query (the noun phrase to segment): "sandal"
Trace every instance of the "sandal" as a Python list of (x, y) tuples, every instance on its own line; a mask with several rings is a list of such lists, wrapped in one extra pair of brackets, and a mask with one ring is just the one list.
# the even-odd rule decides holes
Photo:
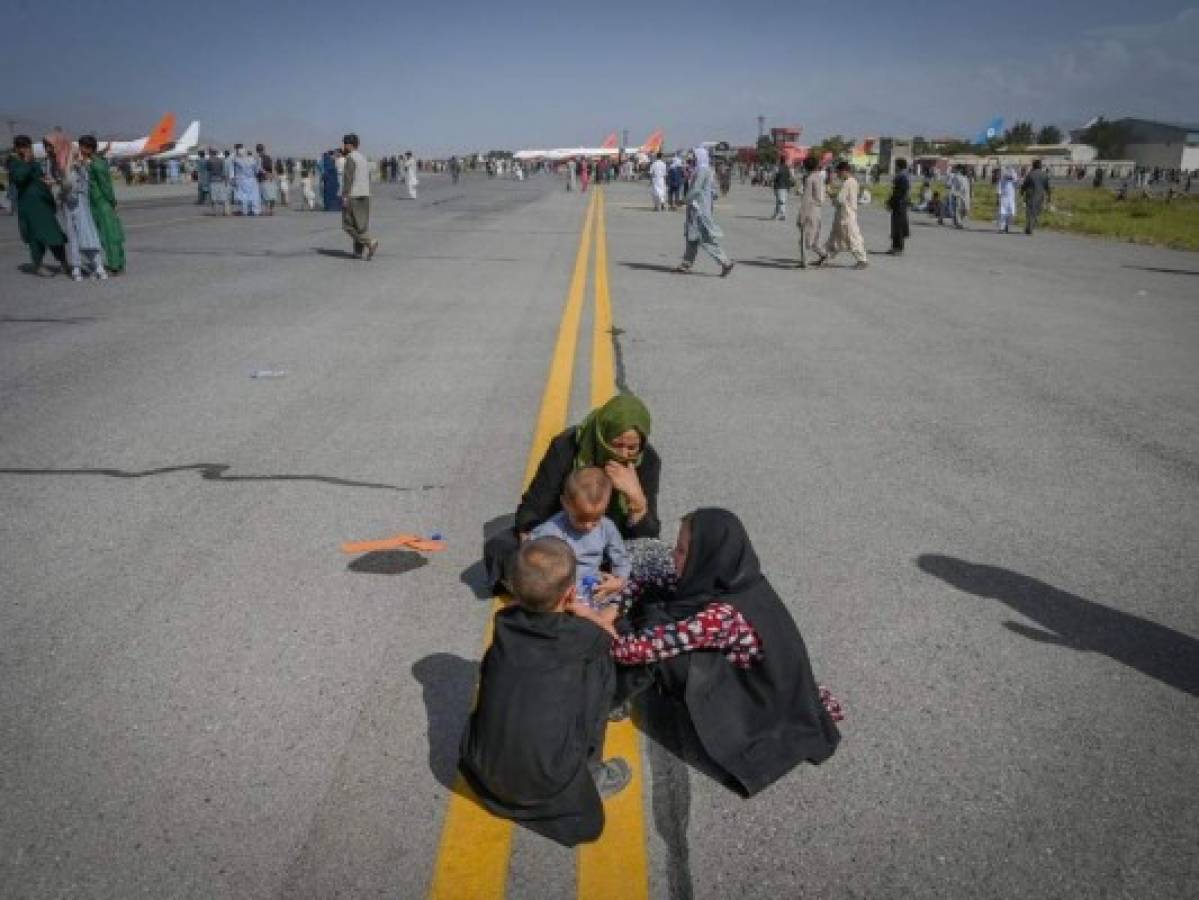
[(679, 274), (686, 274), (690, 272), (691, 266), (685, 263), (680, 263), (673, 271)]

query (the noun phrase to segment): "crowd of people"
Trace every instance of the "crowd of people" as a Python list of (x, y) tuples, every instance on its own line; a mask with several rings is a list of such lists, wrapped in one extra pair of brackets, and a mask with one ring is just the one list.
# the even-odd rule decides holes
[[(306, 211), (341, 212), (344, 206), (345, 171), (350, 152), (343, 147), (324, 151), (319, 158), (273, 158), (261, 143), (252, 149), (237, 143), (232, 151), (209, 149), (199, 151), (195, 171), (198, 205), (208, 205), (214, 214), (273, 215), (277, 206), (292, 207)], [(410, 152), (382, 158), (375, 163), (380, 181), (386, 183), (404, 182), (410, 199), (417, 199), (420, 164)]]
[[(786, 221), (788, 197), (798, 193), (799, 267), (820, 266), (845, 250), (853, 256), (855, 269), (867, 268), (869, 260), (857, 218), (858, 207), (872, 203), (872, 196), (849, 162), (820, 163), (815, 156), (805, 157), (797, 173), (783, 160), (772, 166), (733, 163), (723, 160), (713, 167), (706, 148), (699, 147), (684, 155), (675, 153), (668, 163), (660, 152), (646, 169), (652, 208), (656, 211), (686, 210), (684, 259), (675, 271), (689, 272), (701, 247), (721, 266), (721, 275), (729, 275), (734, 264), (721, 244), (723, 235), (713, 216), (718, 198), (727, 194), (733, 171), (740, 171), (742, 182), (772, 190), (774, 199), (773, 220)], [(908, 161), (899, 158), (885, 205), (890, 214), (890, 255), (902, 255), (910, 234), (909, 211), (928, 213), (944, 226), (947, 221), (961, 230), (970, 216), (977, 173), (965, 165), (954, 166), (939, 174), (926, 172), (918, 194), (913, 194)], [(1023, 201), (1026, 234), (1034, 234), (1053, 194), (1050, 176), (1039, 159), (1024, 170), (1008, 165), (992, 173), (997, 195), (996, 229), (1009, 234), (1016, 220), (1018, 201)], [(823, 212), (828, 205), (834, 208), (830, 232), (821, 240)], [(576, 181), (574, 173), (568, 170), (568, 191)]]

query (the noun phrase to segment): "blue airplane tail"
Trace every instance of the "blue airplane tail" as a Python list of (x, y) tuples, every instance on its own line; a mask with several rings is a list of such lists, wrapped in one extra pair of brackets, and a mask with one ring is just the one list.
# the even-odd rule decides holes
[(987, 143), (991, 140), (1001, 138), (1003, 134), (1003, 127), (1004, 121), (1002, 117), (996, 117), (976, 136), (974, 143), (978, 145), (982, 145)]

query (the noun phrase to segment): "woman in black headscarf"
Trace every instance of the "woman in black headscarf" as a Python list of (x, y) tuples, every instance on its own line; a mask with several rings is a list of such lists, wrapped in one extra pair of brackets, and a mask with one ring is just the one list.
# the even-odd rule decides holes
[(656, 601), (648, 597), (633, 613), (634, 632), (616, 639), (612, 651), (617, 663), (626, 666), (651, 665), (658, 686), (684, 702), (697, 735), (709, 758), (727, 775), (730, 785), (748, 798), (765, 788), (803, 761), (820, 763), (834, 753), (840, 735), (814, 678), (804, 642), (791, 616), (760, 570), (759, 563), (741, 521), (725, 509), (703, 508), (684, 518), (674, 552), (675, 571), (680, 572), (676, 591), (662, 593)]

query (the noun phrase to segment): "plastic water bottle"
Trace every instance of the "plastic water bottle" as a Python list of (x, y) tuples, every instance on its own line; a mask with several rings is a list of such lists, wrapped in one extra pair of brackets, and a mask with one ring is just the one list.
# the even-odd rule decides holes
[(599, 583), (599, 578), (594, 575), (587, 575), (582, 580), (582, 598), (584, 602), (590, 605), (594, 605), (593, 594), (595, 589)]
[(288, 374), (286, 370), (278, 370), (263, 369), (256, 370), (250, 374), (250, 377), (256, 379), (263, 379), (280, 378), (284, 377)]

